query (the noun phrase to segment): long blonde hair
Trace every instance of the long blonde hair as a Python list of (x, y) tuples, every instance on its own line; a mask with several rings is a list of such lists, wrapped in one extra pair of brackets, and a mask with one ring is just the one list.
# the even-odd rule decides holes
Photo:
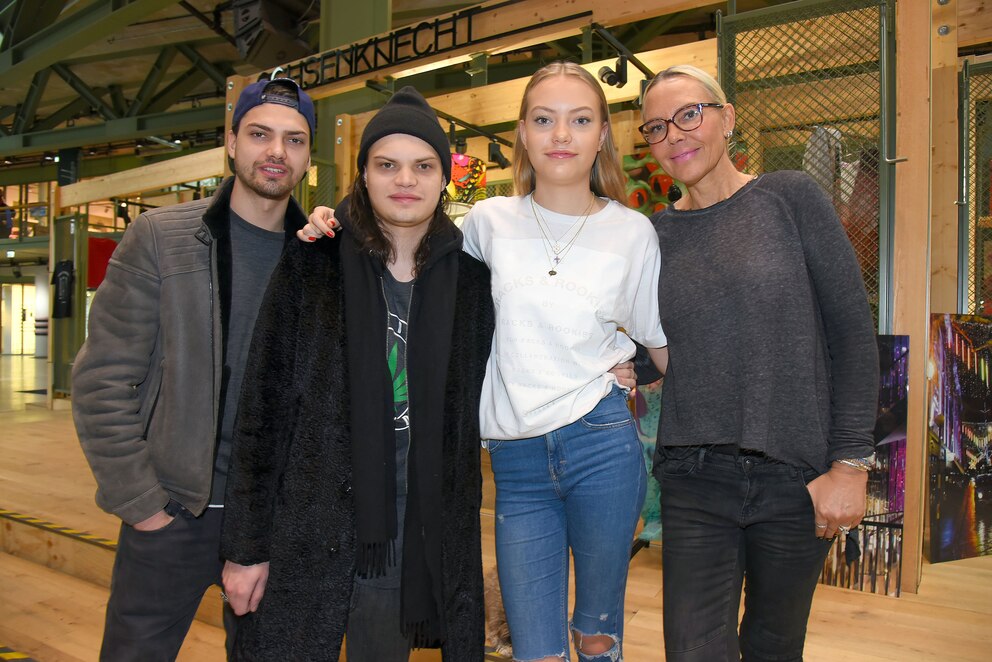
[[(622, 204), (626, 205), (625, 179), (612, 131), (608, 104), (602, 88), (599, 83), (590, 73), (580, 66), (572, 62), (556, 61), (541, 68), (531, 77), (525, 89), (521, 103), (519, 119), (524, 120), (529, 109), (528, 102), (529, 93), (536, 85), (549, 78), (556, 76), (573, 76), (585, 83), (595, 92), (599, 102), (599, 112), (607, 127), (606, 136), (590, 171), (590, 187), (594, 194), (612, 199)], [(516, 194), (525, 195), (534, 191), (536, 182), (536, 173), (521, 139), (520, 123), (518, 122), (515, 135), (513, 154), (513, 178)]]

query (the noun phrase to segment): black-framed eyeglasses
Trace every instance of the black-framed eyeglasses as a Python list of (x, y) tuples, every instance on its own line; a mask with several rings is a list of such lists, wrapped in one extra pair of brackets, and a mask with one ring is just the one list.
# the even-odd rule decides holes
[(691, 131), (700, 127), (703, 119), (703, 107), (723, 108), (724, 104), (709, 102), (700, 102), (686, 105), (677, 110), (671, 119), (652, 119), (637, 128), (648, 144), (654, 144), (659, 142), (667, 136), (669, 123), (673, 124), (682, 131)]

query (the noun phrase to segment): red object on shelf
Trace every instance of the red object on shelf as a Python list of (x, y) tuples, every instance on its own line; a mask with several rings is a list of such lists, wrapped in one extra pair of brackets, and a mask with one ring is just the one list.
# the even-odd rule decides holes
[(118, 243), (111, 238), (89, 237), (88, 241), (89, 257), (88, 255), (87, 286), (88, 289), (94, 289), (98, 287), (105, 277), (110, 258)]

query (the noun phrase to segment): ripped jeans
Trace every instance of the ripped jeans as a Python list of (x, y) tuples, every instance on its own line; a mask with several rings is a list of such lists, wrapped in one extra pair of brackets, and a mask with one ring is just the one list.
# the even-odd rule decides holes
[[(640, 442), (622, 390), (614, 389), (593, 411), (577, 421), (540, 437), (505, 441), (487, 440), (496, 486), (496, 552), (502, 594), (516, 660), (526, 661), (554, 655), (569, 659), (569, 627), (584, 636), (609, 635), (617, 643), (600, 655), (579, 654), (580, 661), (621, 661), (624, 598), (630, 549), (646, 489), (646, 474)], [(568, 619), (569, 548), (575, 560), (576, 601), (571, 623)]]

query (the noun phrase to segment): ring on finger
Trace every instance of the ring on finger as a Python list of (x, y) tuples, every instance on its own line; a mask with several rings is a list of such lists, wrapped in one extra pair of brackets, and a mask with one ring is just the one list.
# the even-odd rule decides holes
[(815, 523), (816, 528), (819, 529), (825, 529), (827, 528), (827, 524), (823, 523)]
[(850, 531), (850, 527), (841, 525), (842, 526), (838, 526), (838, 530), (845, 534), (849, 532)]

